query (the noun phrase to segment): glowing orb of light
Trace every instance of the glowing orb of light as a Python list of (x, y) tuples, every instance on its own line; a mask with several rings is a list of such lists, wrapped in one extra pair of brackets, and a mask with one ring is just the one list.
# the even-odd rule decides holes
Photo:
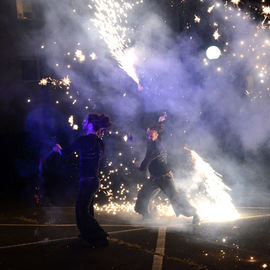
[(211, 46), (207, 48), (206, 53), (207, 58), (211, 60), (216, 59), (218, 59), (220, 57), (221, 53), (220, 49), (218, 47), (214, 46)]

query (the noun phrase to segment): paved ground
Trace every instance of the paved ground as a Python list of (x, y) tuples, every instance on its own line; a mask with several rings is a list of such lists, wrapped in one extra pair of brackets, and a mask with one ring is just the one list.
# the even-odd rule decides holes
[(167, 269), (245, 269), (270, 269), (270, 208), (242, 208), (238, 209), (241, 214), (241, 219), (233, 222), (221, 223), (204, 223), (197, 227), (192, 227), (190, 219), (176, 218), (163, 218), (150, 222), (143, 222), (136, 214), (124, 216), (98, 215), (98, 219), (105, 229), (111, 236), (109, 247), (96, 249), (89, 248), (87, 244), (82, 242), (77, 239), (78, 232), (75, 224), (74, 209), (70, 207), (53, 207), (40, 210), (11, 211), (0, 213), (0, 269), (81, 269), (102, 270), (115, 269), (119, 270), (150, 269), (156, 270)]

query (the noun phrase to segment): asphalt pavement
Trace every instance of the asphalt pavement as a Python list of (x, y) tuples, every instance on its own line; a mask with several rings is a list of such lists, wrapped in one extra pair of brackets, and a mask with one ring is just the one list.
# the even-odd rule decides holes
[(73, 207), (46, 207), (39, 209), (20, 209), (4, 211), (0, 214), (0, 269), (76, 269), (107, 270), (111, 269), (128, 270), (150, 269), (154, 270), (195, 269), (270, 269), (270, 208), (264, 207), (247, 207), (238, 209), (242, 218), (229, 222), (215, 223), (203, 222), (198, 226), (193, 226), (190, 218), (162, 217), (153, 220), (143, 221), (139, 215), (134, 214), (112, 215), (98, 212), (96, 216), (99, 222), (110, 235), (110, 246), (103, 248), (93, 248), (78, 238), (78, 231), (76, 227)]

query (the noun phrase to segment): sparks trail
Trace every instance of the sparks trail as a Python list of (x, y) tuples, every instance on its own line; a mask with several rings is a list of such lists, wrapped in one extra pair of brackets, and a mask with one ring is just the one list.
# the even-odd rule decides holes
[(233, 220), (239, 217), (239, 215), (235, 207), (232, 202), (230, 195), (228, 193), (231, 189), (223, 183), (222, 179), (222, 175), (218, 173), (212, 168), (210, 164), (205, 161), (193, 150), (187, 147), (183, 148), (191, 153), (191, 154), (194, 165), (194, 172), (192, 176), (192, 184), (188, 190), (188, 196), (192, 205), (197, 209), (199, 215), (203, 220), (220, 221)]
[[(122, 68), (137, 84), (139, 90), (143, 90), (136, 72), (135, 66), (136, 60), (136, 54), (134, 49), (130, 47), (131, 41), (128, 33), (134, 31), (128, 27), (128, 23), (127, 19), (128, 17), (128, 13), (135, 5), (123, 1), (112, 0), (114, 1), (98, 0), (94, 0), (93, 4), (95, 8), (95, 18), (92, 19), (92, 21), (99, 32), (100, 36), (104, 41), (107, 45), (109, 49), (111, 54), (115, 59), (118, 63), (120, 68)], [(93, 8), (90, 4), (89, 7), (91, 9)]]

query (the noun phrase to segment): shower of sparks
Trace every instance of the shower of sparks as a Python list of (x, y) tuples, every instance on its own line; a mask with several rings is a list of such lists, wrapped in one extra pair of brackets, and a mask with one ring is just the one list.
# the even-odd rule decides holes
[(63, 87), (67, 88), (69, 87), (71, 82), (69, 78), (69, 76), (64, 77), (63, 79), (59, 80), (51, 78), (52, 77), (43, 78), (39, 81), (39, 85), (45, 86), (48, 85), (57, 86), (55, 87), (63, 88)]
[[(231, 189), (222, 182), (222, 176), (219, 174), (193, 150), (186, 148), (185, 149), (190, 151), (194, 164), (195, 171), (192, 179), (192, 183), (187, 193), (190, 203), (196, 208), (201, 219), (209, 221), (223, 221), (234, 220), (240, 217), (232, 202), (232, 200), (228, 192)], [(111, 169), (107, 177), (103, 171), (101, 177), (101, 187), (99, 192), (103, 192), (108, 197), (108, 202), (103, 205), (96, 203), (94, 207), (97, 212), (102, 212), (115, 215), (120, 214), (135, 214), (134, 208), (136, 199), (136, 197), (132, 198), (129, 197), (130, 193), (129, 189), (122, 183), (117, 191), (113, 190), (111, 186), (110, 177), (113, 173), (118, 173), (119, 169)], [(174, 211), (167, 197), (164, 199), (158, 194), (152, 201), (152, 207), (154, 210), (154, 214), (158, 217), (164, 216), (169, 217), (174, 217), (175, 215)], [(122, 163), (119, 163), (120, 169), (125, 170)], [(112, 162), (108, 162), (108, 166), (112, 168)], [(141, 186), (137, 186), (137, 192), (140, 190)]]
[[(204, 19), (209, 21), (211, 26), (214, 27), (212, 37), (214, 41), (220, 40), (220, 37), (228, 38), (219, 44), (223, 57), (223, 61), (221, 62), (219, 67), (214, 67), (216, 63), (212, 61), (201, 60), (205, 68), (214, 69), (219, 75), (226, 76), (226, 72), (229, 66), (231, 68), (237, 67), (239, 59), (244, 64), (248, 65), (249, 62), (252, 70), (250, 73), (245, 76), (247, 85), (246, 89), (242, 89), (242, 91), (249, 99), (252, 103), (263, 101), (265, 98), (270, 96), (269, 78), (268, 74), (269, 58), (269, 46), (270, 14), (270, 6), (265, 5), (265, 1), (262, 1), (260, 8), (251, 4), (247, 6), (245, 3), (239, 0), (229, 0), (225, 4), (217, 3), (202, 9), (202, 13), (193, 15), (195, 19), (199, 15), (205, 14)], [(244, 25), (250, 30), (249, 35), (243, 36), (240, 34)], [(213, 14), (217, 8), (220, 16), (214, 18)], [(262, 17), (258, 25), (254, 25), (255, 19)], [(234, 35), (231, 36), (227, 34), (232, 30), (234, 31)], [(239, 5), (241, 4), (246, 7), (244, 11)], [(237, 36), (242, 36), (240, 42), (236, 42), (241, 38)], [(198, 23), (194, 18), (194, 24)], [(185, 1), (181, 3), (185, 6)], [(255, 11), (257, 14), (253, 15)], [(192, 28), (194, 32), (194, 27)]]
[(96, 204), (94, 206), (95, 210), (99, 212), (105, 212), (108, 214), (112, 214), (114, 215), (124, 213), (135, 213), (134, 208), (135, 203), (126, 202), (120, 203), (114, 202), (110, 202), (107, 204), (100, 205)]
[[(135, 6), (127, 2), (114, 0), (113, 1), (99, 0), (93, 0), (96, 9), (95, 13), (95, 17), (92, 21), (99, 32), (100, 36), (106, 43), (112, 55), (118, 63), (121, 68), (137, 83), (139, 90), (141, 90), (140, 82), (135, 69), (136, 55), (134, 49), (129, 49), (131, 42), (130, 38), (128, 37), (128, 33), (133, 31), (127, 25), (128, 12)], [(88, 7), (92, 9), (91, 5)]]
[(194, 151), (186, 147), (184, 148), (189, 151), (190, 151), (194, 165), (194, 169), (195, 171), (191, 180), (192, 182), (188, 191), (188, 197), (192, 205), (196, 208), (199, 215), (201, 219), (205, 220), (214, 221), (222, 221), (233, 220), (239, 218), (239, 215), (237, 211), (232, 202), (232, 200), (228, 192), (231, 189), (223, 183), (222, 179), (222, 175), (218, 174), (211, 166), (210, 164), (205, 161)]

